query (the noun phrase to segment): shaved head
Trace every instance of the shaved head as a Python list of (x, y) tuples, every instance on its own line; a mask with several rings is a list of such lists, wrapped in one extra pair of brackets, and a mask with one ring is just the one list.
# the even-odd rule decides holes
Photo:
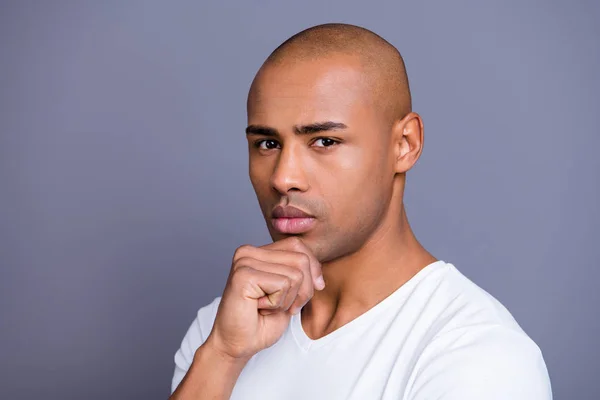
[[(326, 24), (307, 29), (291, 37), (274, 50), (261, 67), (252, 83), (247, 101), (248, 123), (246, 134), (248, 142), (250, 178), (272, 237), (276, 240), (297, 233), (322, 262), (335, 260), (357, 252), (369, 242), (377, 242), (385, 232), (396, 231), (403, 214), (404, 173), (411, 168), (421, 152), (422, 126), (420, 117), (411, 111), (411, 97), (404, 63), (397, 49), (379, 36), (363, 28), (341, 24)], [(288, 227), (273, 214), (274, 207), (286, 205), (295, 207), (312, 216), (314, 223), (309, 227)]]
[[(404, 62), (402, 56), (396, 48), (380, 36), (371, 31), (361, 27), (347, 24), (330, 23), (309, 28), (292, 36), (275, 49), (266, 60), (256, 76), (255, 83), (261, 76), (261, 72), (271, 66), (284, 66), (336, 57), (344, 57), (354, 60), (362, 71), (364, 80), (369, 89), (369, 93), (375, 106), (381, 110), (384, 118), (390, 122), (403, 118), (407, 114), (412, 111), (412, 103), (408, 79)], [(253, 94), (255, 87), (253, 83), (249, 97), (249, 101)]]

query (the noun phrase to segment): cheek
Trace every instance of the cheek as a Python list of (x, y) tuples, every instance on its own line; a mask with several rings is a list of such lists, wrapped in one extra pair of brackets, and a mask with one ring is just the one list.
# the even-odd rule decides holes
[(270, 174), (270, 170), (268, 165), (263, 162), (259, 162), (255, 160), (250, 159), (249, 164), (249, 177), (252, 185), (254, 189), (257, 194), (265, 191), (265, 189), (269, 187)]
[(332, 178), (342, 185), (348, 193), (353, 192), (363, 193), (375, 189), (380, 191), (385, 184), (385, 180), (389, 175), (389, 164), (386, 157), (388, 156), (382, 148), (376, 148), (354, 149), (343, 154), (336, 163), (336, 165), (330, 168), (334, 176)]
[(375, 217), (384, 208), (390, 194), (393, 181), (393, 177), (386, 159), (387, 154), (380, 150), (369, 149), (368, 151), (361, 152), (357, 151), (352, 154), (344, 154), (337, 163), (335, 167), (326, 168), (327, 173), (323, 175), (323, 193), (329, 193), (328, 200), (330, 209), (335, 214), (335, 218), (340, 224), (347, 225), (352, 220)]

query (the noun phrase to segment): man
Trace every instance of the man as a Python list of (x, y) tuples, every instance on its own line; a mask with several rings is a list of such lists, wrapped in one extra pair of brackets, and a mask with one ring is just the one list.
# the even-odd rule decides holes
[(224, 294), (200, 309), (175, 356), (172, 399), (344, 399), (467, 400), (498, 399), (525, 400), (552, 399), (549, 378), (541, 352), (498, 301), (459, 272), (452, 264), (436, 259), (414, 238), (402, 203), (406, 174), (417, 161), (423, 149), (423, 122), (411, 109), (411, 97), (403, 60), (393, 45), (366, 29), (344, 24), (327, 24), (305, 30), (287, 40), (270, 55), (257, 74), (250, 89), (247, 106), (250, 178), (274, 243), (260, 247), (246, 245), (236, 249)]

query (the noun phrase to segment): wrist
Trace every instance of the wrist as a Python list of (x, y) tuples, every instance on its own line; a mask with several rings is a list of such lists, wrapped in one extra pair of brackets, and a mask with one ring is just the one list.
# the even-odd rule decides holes
[(176, 399), (229, 399), (236, 382), (245, 365), (248, 360), (232, 357), (221, 351), (213, 345), (213, 342), (208, 340), (195, 351), (193, 361), (188, 371), (171, 398)]
[(233, 356), (229, 354), (222, 350), (215, 342), (214, 338), (210, 334), (206, 341), (197, 349), (195, 354), (194, 359), (205, 357), (210, 359), (216, 362), (222, 363), (234, 367), (239, 367), (243, 368), (248, 361), (252, 357), (239, 357)]

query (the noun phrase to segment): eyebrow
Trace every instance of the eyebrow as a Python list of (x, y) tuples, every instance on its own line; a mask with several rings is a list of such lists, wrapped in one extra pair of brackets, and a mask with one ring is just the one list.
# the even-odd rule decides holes
[[(342, 123), (331, 121), (326, 121), (324, 122), (319, 122), (306, 125), (296, 126), (293, 128), (296, 135), (308, 135), (326, 131), (347, 129), (346, 125)], [(246, 129), (246, 135), (259, 135), (272, 137), (280, 135), (276, 129), (270, 127), (258, 125), (249, 125)]]

